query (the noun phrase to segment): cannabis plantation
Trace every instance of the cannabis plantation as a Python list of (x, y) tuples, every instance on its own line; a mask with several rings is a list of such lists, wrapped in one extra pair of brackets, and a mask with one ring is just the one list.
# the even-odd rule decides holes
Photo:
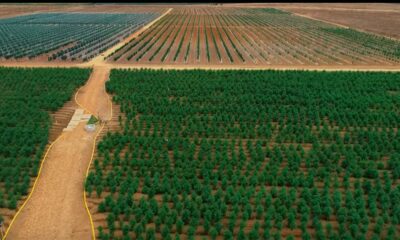
[(339, 28), (333, 25), (300, 16), (284, 11), (272, 8), (204, 7), (184, 7), (176, 8), (145, 31), (108, 57), (111, 62), (127, 63), (189, 65), (234, 65), (238, 66), (255, 65), (363, 65), (389, 65), (398, 63), (400, 59), (400, 42), (375, 35), (351, 29)]
[[(51, 124), (51, 119), (49, 113), (55, 111), (71, 98), (72, 93), (80, 86), (84, 84), (90, 73), (90, 69), (56, 69), (42, 68), (32, 69), (0, 68), (0, 175), (0, 208), (16, 209), (19, 200), (28, 193), (32, 178), (37, 176), (38, 170), (45, 148), (48, 143), (49, 131)], [(4, 218), (0, 214), (0, 219)]]
[[(98, 145), (96, 158), (85, 184), (89, 199), (97, 207), (93, 210), (98, 239), (105, 239), (319, 239), (400, 239), (400, 233), (400, 136), (398, 130), (400, 126), (400, 74), (380, 72), (249, 71), (241, 70), (212, 71), (200, 70), (112, 70), (106, 89), (124, 114), (120, 121), (120, 131), (107, 134)], [(104, 213), (106, 218), (96, 217)]]
[(158, 13), (115, 14), (97, 13), (39, 13), (34, 14), (5, 19), (0, 19), (0, 58), (8, 59), (13, 58), (22, 58), (27, 57), (30, 59), (45, 54), (48, 61), (55, 60), (81, 60), (86, 61), (101, 53), (130, 35), (139, 28), (159, 15)]

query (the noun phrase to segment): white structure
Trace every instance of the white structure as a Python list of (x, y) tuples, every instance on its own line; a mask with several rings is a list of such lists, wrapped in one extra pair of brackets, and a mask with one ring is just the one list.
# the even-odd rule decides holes
[(96, 125), (94, 124), (89, 124), (85, 125), (85, 130), (88, 132), (94, 132), (96, 129)]
[[(76, 109), (67, 127), (62, 130), (65, 131), (71, 131), (81, 122), (86, 122), (90, 119), (91, 115), (92, 114), (84, 114), (84, 110), (79, 108), (80, 109)], [(95, 125), (94, 127), (89, 127), (95, 129)]]

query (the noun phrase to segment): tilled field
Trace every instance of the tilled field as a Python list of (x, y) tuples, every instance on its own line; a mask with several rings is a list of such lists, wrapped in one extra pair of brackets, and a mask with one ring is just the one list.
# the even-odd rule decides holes
[(235, 65), (239, 66), (254, 65), (288, 65), (292, 66), (317, 65), (387, 65), (398, 64), (400, 56), (398, 50), (400, 43), (373, 35), (339, 27), (322, 22), (294, 15), (280, 10), (268, 8), (247, 8), (209, 7), (195, 8), (181, 7), (174, 10), (136, 38), (132, 40), (109, 57), (107, 61), (131, 64), (164, 64), (187, 65)]

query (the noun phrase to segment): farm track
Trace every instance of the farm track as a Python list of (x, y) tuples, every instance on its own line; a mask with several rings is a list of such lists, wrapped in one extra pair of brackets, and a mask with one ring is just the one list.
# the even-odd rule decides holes
[(100, 63), (104, 61), (104, 57), (109, 55), (113, 53), (113, 52), (126, 44), (146, 30), (151, 27), (151, 26), (162, 18), (169, 13), (172, 9), (173, 8), (169, 8), (167, 11), (160, 16), (144, 26), (139, 30), (135, 32), (131, 35), (119, 43), (105, 51), (104, 53), (99, 55), (88, 62), (91, 64), (93, 64)]
[[(290, 65), (286, 64), (254, 65), (244, 65), (228, 64), (224, 65), (220, 64), (216, 65), (200, 64), (191, 65), (187, 64), (173, 64), (151, 63), (132, 64), (130, 63), (110, 63), (104, 62), (102, 63), (96, 63), (95, 66), (108, 68), (111, 69), (138, 69), (142, 68), (155, 69), (181, 69), (179, 70), (192, 69), (217, 70), (227, 70), (231, 69), (246, 70), (288, 70), (333, 71), (389, 71), (400, 72), (400, 65)], [(94, 66), (89, 62), (85, 63), (64, 63), (32, 62), (10, 62), (4, 63), (3, 61), (0, 65), (2, 67), (40, 68), (50, 67), (59, 68), (72, 68), (70, 67), (87, 68)]]
[[(91, 160), (95, 139), (102, 127), (99, 127), (96, 132), (89, 133), (84, 130), (85, 123), (81, 122), (77, 127), (70, 132), (64, 132), (54, 143), (49, 150), (47, 156), (44, 160), (40, 176), (37, 178), (37, 182), (30, 198), (22, 209), (10, 228), (7, 239), (89, 239), (92, 237), (90, 221), (85, 209), (85, 204), (83, 200), (83, 185), (86, 175), (86, 171)], [(109, 69), (104, 67), (95, 67), (86, 85), (81, 88), (75, 96), (76, 104), (83, 108), (88, 112), (92, 112), (96, 115), (99, 115), (101, 119), (106, 119), (111, 117), (110, 105), (108, 96), (104, 90), (105, 81), (108, 79)]]

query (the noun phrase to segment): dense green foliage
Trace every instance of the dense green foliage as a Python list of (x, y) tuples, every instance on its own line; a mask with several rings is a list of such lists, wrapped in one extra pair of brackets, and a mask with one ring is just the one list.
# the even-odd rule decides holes
[(169, 239), (204, 237), (214, 239), (219, 236), (225, 239), (275, 239), (300, 237), (306, 239), (399, 239), (400, 209), (400, 133), (400, 73), (272, 71), (134, 70), (113, 70), (106, 86), (108, 92), (114, 94), (113, 100), (119, 105), (126, 118), (120, 118), (121, 132), (108, 133), (98, 146), (98, 156), (84, 186), (91, 197), (102, 198), (97, 211), (107, 213), (107, 228), (99, 227), (99, 239), (152, 239), (156, 238)]
[(21, 196), (26, 195), (31, 182), (31, 178), (36, 176), (44, 150), (48, 142), (49, 130), (51, 126), (51, 119), (49, 112), (54, 111), (61, 107), (65, 102), (69, 100), (77, 87), (84, 84), (90, 74), (90, 70), (86, 69), (54, 69), (44, 68), (32, 69), (0, 68), (0, 164), (0, 208), (6, 208), (15, 209)]
[(87, 60), (103, 52), (108, 48), (116, 44), (122, 39), (128, 36), (148, 22), (160, 14), (155, 13), (125, 14), (71, 13), (37, 13), (39, 14), (26, 15), (0, 20), (0, 58), (18, 58), (27, 57), (31, 58), (36, 57), (42, 54), (48, 53), (48, 60), (60, 59), (65, 60), (77, 60), (75, 59)]

